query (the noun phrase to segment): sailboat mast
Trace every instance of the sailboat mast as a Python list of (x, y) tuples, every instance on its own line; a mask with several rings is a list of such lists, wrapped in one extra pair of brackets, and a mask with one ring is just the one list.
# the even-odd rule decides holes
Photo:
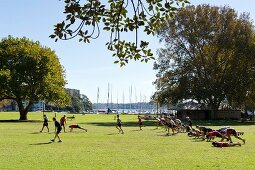
[(98, 103), (99, 99), (99, 88), (98, 86), (97, 95), (97, 109), (96, 107), (97, 111), (98, 113), (99, 107)]

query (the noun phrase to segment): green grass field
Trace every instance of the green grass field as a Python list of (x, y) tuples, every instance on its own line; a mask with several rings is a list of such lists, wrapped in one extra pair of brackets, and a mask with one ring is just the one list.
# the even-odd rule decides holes
[[(222, 126), (230, 125), (236, 129), (245, 133), (242, 137), (246, 139), (246, 144), (239, 147), (218, 148), (212, 147), (211, 142), (207, 142), (188, 137), (186, 133), (182, 133), (172, 136), (166, 136), (163, 128), (155, 129), (154, 123), (150, 121), (144, 121), (145, 126), (142, 131), (138, 130), (137, 121), (137, 116), (133, 115), (121, 115), (121, 119), (125, 124), (123, 127), (125, 134), (119, 134), (115, 126), (114, 115), (75, 115), (76, 119), (71, 121), (67, 121), (67, 125), (78, 123), (83, 127), (89, 129), (87, 133), (81, 130), (74, 129), (74, 132), (60, 133), (63, 143), (50, 143), (50, 139), (54, 137), (54, 126), (52, 120), (49, 125), (50, 129), (50, 133), (45, 132), (41, 133), (42, 123), (38, 121), (28, 122), (2, 121), (5, 120), (16, 120), (20, 117), (18, 113), (0, 112), (0, 169), (59, 169), (63, 170), (84, 169), (173, 169), (238, 169), (242, 170), (247, 169), (255, 169), (255, 146), (255, 123), (248, 123), (244, 124), (229, 122), (213, 122), (210, 127), (217, 129)], [(38, 112), (28, 114), (29, 120), (42, 120), (42, 113)], [(53, 113), (46, 113), (50, 119), (54, 116)], [(198, 122), (202, 125), (208, 125), (208, 122)], [(58, 120), (62, 116), (57, 113)], [(233, 142), (238, 140), (233, 138)]]

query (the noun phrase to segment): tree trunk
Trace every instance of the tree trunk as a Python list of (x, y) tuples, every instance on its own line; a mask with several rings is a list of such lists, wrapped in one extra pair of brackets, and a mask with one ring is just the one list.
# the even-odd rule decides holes
[(27, 117), (28, 110), (27, 112), (24, 108), (23, 110), (20, 110), (20, 119), (18, 120), (28, 120)]
[(216, 112), (218, 112), (214, 109), (211, 109), (211, 114), (210, 118), (211, 120), (215, 120), (216, 116)]
[(27, 117), (28, 110), (31, 109), (33, 102), (30, 100), (26, 108), (24, 108), (24, 106), (22, 102), (22, 99), (20, 99), (16, 101), (18, 106), (20, 115), (20, 119), (18, 120), (28, 120)]
[(216, 115), (219, 108), (219, 104), (218, 103), (216, 104), (212, 102), (211, 104), (210, 102), (210, 108), (211, 112), (210, 117), (211, 120), (215, 120), (217, 118)]

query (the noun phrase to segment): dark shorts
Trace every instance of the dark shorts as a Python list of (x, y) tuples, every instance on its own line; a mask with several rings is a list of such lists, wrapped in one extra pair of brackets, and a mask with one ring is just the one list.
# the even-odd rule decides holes
[(217, 136), (215, 137), (220, 137), (221, 139), (222, 135), (219, 133), (215, 135)]
[(235, 137), (236, 136), (238, 135), (236, 131), (236, 130), (233, 129), (232, 133)]
[(121, 127), (121, 123), (118, 123), (117, 126), (120, 127)]
[(44, 126), (48, 126), (48, 123), (44, 122), (43, 125)]
[(63, 128), (58, 128), (56, 132), (56, 133), (60, 133), (62, 129)]
[(167, 126), (170, 128), (175, 128), (176, 126), (176, 125), (169, 123), (167, 123)]
[(210, 128), (204, 128), (203, 131), (205, 134), (209, 132), (210, 132), (214, 131)]
[(139, 122), (139, 126), (142, 126), (143, 125), (142, 122)]

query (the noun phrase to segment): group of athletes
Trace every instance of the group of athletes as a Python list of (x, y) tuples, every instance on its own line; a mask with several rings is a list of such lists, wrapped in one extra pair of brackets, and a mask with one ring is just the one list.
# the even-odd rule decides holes
[[(214, 137), (219, 137), (220, 139), (221, 140), (212, 142), (212, 145), (216, 147), (240, 146), (241, 146), (241, 142), (233, 142), (231, 136), (234, 136), (235, 138), (241, 140), (245, 145), (245, 139), (244, 139), (239, 136), (244, 134), (244, 132), (237, 131), (233, 128), (229, 127), (223, 127), (219, 129), (215, 130), (208, 127), (196, 125), (196, 128), (193, 128), (191, 119), (188, 117), (186, 117), (187, 121), (186, 125), (182, 123), (180, 119), (174, 118), (170, 116), (165, 116), (163, 117), (155, 118), (157, 121), (157, 126), (162, 125), (164, 126), (167, 132), (167, 135), (169, 135), (169, 129), (171, 129), (173, 135), (179, 132), (187, 132), (187, 133), (189, 137), (200, 138), (203, 140), (207, 139), (208, 142), (214, 139), (216, 138)], [(226, 141), (223, 140), (228, 140)]]
[[(217, 142), (215, 141), (211, 144), (216, 147), (241, 146), (241, 143), (237, 142), (233, 142), (231, 136), (234, 136), (235, 138), (241, 140), (245, 145), (245, 139), (244, 139), (239, 136), (244, 134), (244, 132), (237, 131), (233, 128), (229, 127), (225, 127), (215, 130), (208, 127), (196, 125), (196, 128), (193, 128), (192, 122), (190, 118), (186, 116), (186, 124), (182, 123), (183, 122), (179, 119), (169, 116), (164, 116), (158, 117), (154, 117), (156, 121), (156, 125), (158, 129), (159, 126), (163, 126), (167, 132), (167, 135), (170, 135), (170, 128), (172, 131), (172, 135), (182, 132), (186, 132), (187, 133), (189, 137), (200, 138), (203, 140), (207, 140), (209, 142), (217, 137), (222, 138)], [(61, 138), (60, 138), (59, 134), (62, 130), (63, 129), (66, 133), (65, 129), (66, 121), (66, 116), (64, 115), (65, 116), (61, 117), (60, 121), (57, 121), (56, 117), (53, 117), (53, 121), (55, 126), (55, 135), (53, 139), (50, 141), (54, 142), (56, 138), (58, 138), (58, 142), (62, 142)], [(120, 117), (118, 113), (114, 118), (116, 121), (116, 127), (119, 133), (124, 134), (124, 131), (122, 127), (123, 124), (120, 118)], [(44, 123), (43, 121), (43, 126), (40, 132), (42, 132), (45, 127), (47, 128), (48, 132), (49, 132), (48, 122), (49, 122), (47, 117), (45, 114), (43, 117)], [(69, 126), (70, 130), (70, 132), (72, 132), (74, 128), (82, 129), (83, 130), (87, 132), (87, 129), (84, 128), (77, 124), (73, 124)], [(137, 118), (139, 130), (142, 130), (143, 125), (142, 120), (142, 118), (139, 114)], [(228, 141), (223, 141), (226, 139)]]
[[(66, 115), (65, 115), (60, 118), (60, 121), (57, 121), (56, 117), (53, 117), (53, 121), (55, 126), (55, 135), (53, 139), (50, 140), (53, 142), (55, 142), (55, 139), (58, 138), (58, 142), (62, 142), (62, 141), (59, 135), (63, 128), (64, 132), (66, 132), (65, 128), (66, 122)], [(43, 129), (46, 127), (49, 133), (49, 122), (48, 118), (44, 113), (43, 118), (43, 124), (42, 128), (40, 132), (43, 132)], [(71, 124), (70, 126), (69, 124), (70, 132), (74, 131), (72, 130), (74, 129), (81, 129), (87, 132), (87, 129), (84, 128), (77, 124)]]

